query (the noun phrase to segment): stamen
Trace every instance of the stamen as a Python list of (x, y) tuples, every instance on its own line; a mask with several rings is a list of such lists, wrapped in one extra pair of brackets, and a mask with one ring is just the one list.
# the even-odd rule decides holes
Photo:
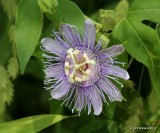
[(73, 80), (74, 74), (71, 74), (69, 77), (69, 81), (72, 83), (74, 83), (74, 78)]
[(77, 55), (81, 52), (78, 50), (74, 50), (73, 54), (76, 55)]
[(94, 64), (96, 64), (94, 60), (89, 60), (83, 63), (78, 65), (78, 66), (82, 66), (86, 64), (96, 65)]
[(74, 63), (75, 66), (76, 64), (76, 63), (74, 59), (73, 52), (73, 48), (69, 48), (71, 49), (67, 50), (67, 55), (68, 53), (71, 57)]
[(87, 62), (89, 59), (86, 53), (84, 53), (83, 56), (86, 60)]
[[(84, 52), (82, 57), (81, 58), (80, 60), (77, 56), (79, 56), (80, 50), (75, 50), (72, 48), (71, 48), (67, 50), (67, 59), (70, 59), (74, 62), (72, 63), (71, 64), (73, 64), (73, 66), (71, 66), (70, 67), (70, 62), (68, 61), (65, 62), (65, 74), (69, 77), (69, 81), (72, 83), (77, 82), (81, 82), (87, 80), (87, 79), (89, 76), (91, 72), (90, 66), (89, 68), (88, 65), (94, 65), (97, 63), (93, 60), (90, 60), (87, 54)], [(79, 75), (81, 75), (77, 77), (77, 74), (80, 73)], [(70, 68), (72, 72), (70, 75)]]
[(112, 79), (120, 85), (121, 85), (122, 88), (123, 86), (123, 84), (119, 82), (119, 79), (114, 77), (112, 77), (108, 75), (107, 76), (107, 77)]
[(105, 54), (108, 58), (105, 58), (99, 61), (101, 62), (105, 61), (109, 58), (109, 60), (112, 66), (114, 62), (114, 61), (111, 56), (110, 56), (107, 54)]
[(80, 78), (78, 77), (77, 77), (75, 77), (75, 81), (80, 82), (84, 81)]
[(122, 62), (114, 61), (115, 64), (120, 64), (124, 67), (126, 63), (124, 62)]

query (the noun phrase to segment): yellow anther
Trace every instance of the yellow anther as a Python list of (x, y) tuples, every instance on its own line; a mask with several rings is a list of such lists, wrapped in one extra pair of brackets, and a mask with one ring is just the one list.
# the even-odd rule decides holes
[(67, 54), (69, 54), (71, 59), (73, 60), (74, 65), (76, 65), (76, 63), (73, 53), (73, 48), (71, 48), (67, 50)]
[(85, 81), (89, 76), (91, 72), (91, 70), (89, 69), (85, 70), (87, 71), (83, 71), (84, 74), (82, 76), (82, 81)]
[(93, 60), (89, 60), (91, 61), (87, 63), (90, 64), (95, 65), (97, 63)]
[(78, 77), (75, 77), (75, 81), (80, 82), (82, 82), (82, 79)]
[(69, 67), (69, 62), (65, 62), (65, 67)]
[(85, 72), (86, 75), (89, 76), (91, 72), (90, 68), (89, 70), (88, 68)]
[(72, 73), (69, 77), (69, 81), (72, 83), (74, 83), (74, 78), (73, 80), (74, 75)]
[(87, 75), (83, 75), (82, 77), (82, 81), (84, 81), (89, 77)]
[(65, 74), (68, 75), (69, 75), (69, 68), (65, 68)]
[(74, 50), (73, 54), (76, 55), (77, 55), (81, 52), (78, 50)]
[(69, 71), (70, 65), (69, 67), (69, 62), (65, 62), (65, 71), (66, 75), (69, 75)]
[(84, 53), (83, 56), (87, 62), (89, 59), (86, 53)]
[(71, 56), (69, 55), (67, 55), (67, 58), (71, 58)]
[(73, 48), (71, 48), (67, 50), (67, 54), (68, 54), (73, 51)]

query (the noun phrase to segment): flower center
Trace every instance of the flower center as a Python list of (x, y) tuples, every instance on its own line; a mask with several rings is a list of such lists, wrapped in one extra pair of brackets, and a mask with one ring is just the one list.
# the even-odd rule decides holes
[(95, 61), (90, 59), (87, 54), (86, 52), (82, 52), (82, 51), (76, 49), (75, 51), (73, 48), (71, 48), (67, 50), (67, 57), (65, 63), (65, 73), (68, 77), (69, 81), (72, 83), (78, 82), (82, 82), (88, 80), (89, 76), (90, 77), (92, 70), (92, 69), (96, 63)]

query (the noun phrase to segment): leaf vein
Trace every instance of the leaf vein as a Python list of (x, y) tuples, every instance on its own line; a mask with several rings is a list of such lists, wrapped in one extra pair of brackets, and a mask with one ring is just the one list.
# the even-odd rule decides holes
[(136, 31), (133, 27), (129, 22), (127, 19), (125, 19), (123, 20), (127, 22), (127, 23), (132, 29), (135, 33), (137, 37), (146, 51), (148, 56), (151, 63), (152, 65), (153, 63), (152, 59), (147, 48), (144, 44), (143, 42)]

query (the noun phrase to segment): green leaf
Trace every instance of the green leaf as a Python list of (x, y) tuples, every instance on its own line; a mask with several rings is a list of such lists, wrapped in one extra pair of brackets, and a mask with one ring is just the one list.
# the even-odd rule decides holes
[(95, 120), (97, 121), (93, 121), (86, 125), (81, 128), (80, 129), (78, 132), (79, 133), (89, 133), (97, 129), (99, 129), (103, 126), (105, 126), (103, 125), (107, 122), (105, 121)]
[(131, 6), (131, 8), (127, 16), (121, 21), (117, 24), (112, 33), (113, 36), (115, 40), (113, 41), (116, 43), (122, 43), (125, 41), (127, 41), (124, 45), (128, 53), (132, 56), (137, 60), (146, 65), (149, 69), (151, 77), (152, 84), (158, 95), (160, 97), (159, 81), (160, 77), (160, 41), (156, 31), (150, 27), (142, 23), (143, 20), (148, 20), (152, 22), (159, 23), (160, 23), (160, 0), (155, 0), (154, 2), (149, 0), (144, 0), (138, 1), (140, 0), (135, 0)]
[(4, 13), (0, 11), (0, 65), (4, 65), (7, 64), (8, 60), (11, 56), (12, 52), (12, 48), (10, 43), (9, 41), (8, 34), (8, 30), (9, 30), (7, 17)]
[(84, 16), (82, 12), (78, 6), (76, 4), (69, 0), (58, 0), (58, 2), (54, 0), (48, 0), (44, 2), (44, 0), (39, 0), (39, 6), (40, 6), (42, 10), (50, 20), (54, 22), (55, 26), (55, 27), (59, 27), (59, 25), (63, 23), (67, 23), (73, 25), (77, 27), (82, 34), (84, 27)]
[(151, 69), (152, 68), (149, 69), (150, 75), (151, 80), (153, 88), (156, 92), (157, 96), (157, 100), (160, 101), (160, 64), (159, 66), (160, 62), (159, 60), (159, 64), (156, 65), (155, 63), (155, 66)]
[(45, 128), (58, 122), (64, 119), (69, 117), (70, 116), (55, 115), (47, 114), (43, 114), (45, 115), (40, 115), (28, 117), (16, 120), (13, 121), (0, 124), (0, 131), (3, 133), (10, 133), (12, 130), (12, 133), (35, 133), (40, 131)]
[(107, 133), (118, 133), (118, 128), (117, 123), (111, 120), (100, 120), (96, 119), (92, 121), (84, 126), (83, 126), (79, 129), (78, 133), (94, 133), (101, 132), (101, 130), (105, 127), (106, 130), (104, 131)]
[(19, 59), (20, 63), (20, 69), (22, 74), (23, 74), (27, 63), (32, 55), (37, 44), (41, 33), (42, 25), (42, 15), (38, 5), (37, 0), (22, 0), (19, 5), (18, 8), (16, 22), (16, 39), (18, 54)]
[(45, 12), (52, 13), (52, 12), (58, 4), (58, 1), (56, 0), (38, 0), (38, 4), (43, 12)]
[(7, 32), (8, 28), (6, 28), (6, 29), (3, 33), (1, 37), (0, 35), (0, 64), (3, 65), (1, 64), (5, 64), (9, 61), (8, 60), (10, 57), (12, 53), (12, 48), (10, 43), (9, 42), (9, 38), (7, 36), (8, 33)]
[(133, 100), (132, 101), (129, 106), (128, 109), (128, 113), (131, 115), (140, 115), (143, 110), (143, 102), (141, 97), (137, 97)]
[(116, 103), (112, 103), (110, 101), (108, 106), (105, 102), (104, 106), (103, 111), (102, 111), (104, 115), (108, 118), (112, 119), (113, 118), (116, 106)]
[(131, 80), (125, 80), (123, 85), (124, 85), (125, 88), (129, 88), (133, 89), (135, 85), (133, 81)]
[(160, 39), (160, 24), (157, 24), (156, 29), (157, 33)]
[(126, 133), (136, 133), (136, 132), (134, 129), (133, 131), (133, 127), (139, 127), (140, 125), (140, 115), (142, 114), (143, 110), (143, 102), (141, 97), (136, 97), (136, 98), (132, 100), (132, 101), (129, 105), (129, 107), (128, 107), (126, 112), (129, 114), (129, 118), (125, 121), (121, 128), (121, 132)]
[(136, 133), (136, 130), (132, 129), (135, 127), (139, 127), (140, 125), (140, 119), (138, 115), (134, 115), (130, 116), (128, 120), (127, 119), (121, 129), (121, 132), (124, 133)]
[(155, 114), (160, 106), (159, 101), (158, 103), (158, 98), (156, 92), (153, 90), (152, 90), (149, 96), (148, 102), (149, 104), (149, 108), (152, 113)]

